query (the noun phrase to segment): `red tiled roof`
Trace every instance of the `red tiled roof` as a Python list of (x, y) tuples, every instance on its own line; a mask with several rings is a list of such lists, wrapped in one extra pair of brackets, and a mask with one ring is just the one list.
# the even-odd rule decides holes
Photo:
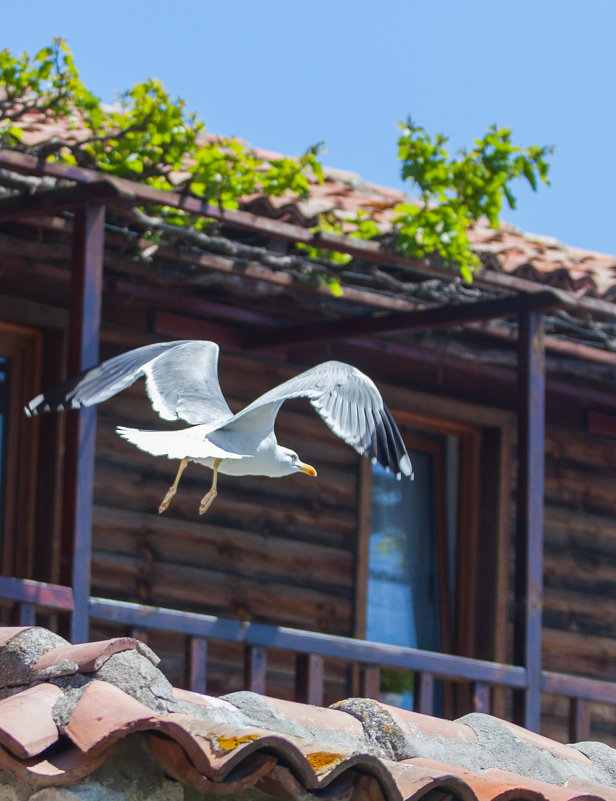
[(431, 790), (464, 801), (505, 801), (512, 799), (564, 801), (595, 798), (616, 801), (616, 751), (597, 742), (568, 747), (487, 715), (472, 714), (452, 723), (364, 699), (348, 699), (325, 709), (240, 692), (218, 699), (172, 688), (155, 665), (158, 660), (146, 646), (127, 638), (73, 646), (42, 628), (0, 628), (0, 767), (34, 788), (76, 784), (110, 761), (114, 745), (122, 743), (132, 734), (141, 733), (149, 747), (149, 754), (167, 775), (206, 794), (228, 794), (254, 787), (284, 801), (304, 801), (320, 791), (338, 800), (366, 798), (396, 801), (421, 798)]
[[(603, 297), (616, 285), (616, 257), (568, 246), (551, 237), (524, 232), (505, 222), (496, 229), (490, 228), (487, 221), (473, 226), (469, 233), (474, 249), (480, 256), (489, 258), (490, 267), (521, 278), (589, 295)], [(342, 220), (355, 217), (358, 212), (367, 212), (374, 218), (384, 233), (391, 229), (395, 217), (394, 206), (409, 200), (403, 192), (363, 182), (357, 175), (326, 167), (324, 183), (311, 185), (310, 196), (307, 200), (297, 200), (289, 196), (275, 197), (260, 196), (247, 199), (243, 207), (256, 213), (279, 218), (301, 225), (314, 225), (319, 214), (331, 214)]]
[[(498, 229), (492, 229), (486, 224), (478, 223), (470, 230), (470, 237), (477, 253), (488, 258), (491, 269), (499, 269), (506, 273), (556, 287), (611, 300), (610, 292), (616, 284), (616, 256), (570, 247), (553, 238), (524, 232), (504, 222)], [(306, 226), (314, 225), (319, 214), (332, 214), (341, 220), (354, 217), (360, 211), (369, 213), (385, 232), (390, 230), (395, 215), (394, 206), (409, 199), (403, 192), (363, 181), (356, 173), (333, 168), (325, 168), (325, 181), (321, 184), (312, 182), (308, 199), (298, 199), (290, 195), (275, 197), (258, 196), (247, 198), (243, 207), (256, 213)], [(32, 114), (27, 123), (21, 123), (24, 144), (31, 146), (54, 137), (70, 142), (77, 142), (88, 134), (80, 127), (78, 118), (68, 121), (46, 121)], [(281, 155), (269, 151), (257, 148), (256, 152), (264, 161)]]

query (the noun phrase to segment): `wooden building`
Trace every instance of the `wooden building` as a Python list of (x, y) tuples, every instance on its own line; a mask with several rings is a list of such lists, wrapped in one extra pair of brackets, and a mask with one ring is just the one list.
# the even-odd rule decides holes
[[(317, 210), (370, 211), (384, 224), (400, 196), (333, 170), (305, 202), (251, 198), (237, 213), (204, 206), (201, 201), (4, 151), (0, 156), (0, 329), (2, 472), (2, 600), (7, 620), (41, 621), (82, 639), (134, 632), (152, 642), (174, 684), (204, 689), (216, 694), (249, 687), (329, 703), (350, 693), (390, 693), (428, 712), (493, 709), (559, 739), (592, 737), (616, 742), (616, 610), (612, 601), (616, 584), (616, 440), (614, 259), (569, 248), (507, 228), (473, 230), (473, 240), (485, 266), (470, 287), (443, 265), (411, 262), (379, 243), (311, 233)], [(277, 438), (318, 469), (318, 477), (220, 479), (219, 497), (203, 519), (196, 509), (210, 478), (205, 469), (190, 465), (167, 513), (156, 510), (175, 473), (175, 464), (135, 450), (113, 432), (117, 424), (150, 428), (158, 425), (140, 383), (93, 410), (27, 419), (21, 406), (38, 392), (99, 359), (164, 338), (212, 339), (221, 344), (220, 378), (233, 410), (305, 367), (330, 358), (351, 362), (376, 380), (412, 452), (416, 482), (395, 482), (334, 437), (304, 401), (286, 403), (278, 419)], [(338, 270), (343, 294), (332, 294), (320, 265), (297, 246), (304, 244), (347, 252), (352, 259)], [(157, 224), (156, 207), (176, 206), (216, 222), (199, 235)]]

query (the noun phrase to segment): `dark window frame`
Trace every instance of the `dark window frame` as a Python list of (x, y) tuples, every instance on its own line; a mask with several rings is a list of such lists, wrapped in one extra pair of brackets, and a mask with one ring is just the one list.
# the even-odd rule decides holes
[(7, 403), (5, 437), (3, 457), (5, 461), (4, 470), (2, 509), (2, 573), (7, 576), (34, 578), (35, 551), (34, 547), (38, 469), (38, 420), (27, 418), (23, 410), (24, 405), (38, 392), (41, 362), (42, 342), (41, 332), (28, 327), (10, 323), (0, 322), (0, 356), (7, 361)]

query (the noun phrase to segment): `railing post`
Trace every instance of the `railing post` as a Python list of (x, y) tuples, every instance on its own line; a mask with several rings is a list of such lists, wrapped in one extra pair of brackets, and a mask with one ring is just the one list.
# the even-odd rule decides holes
[(321, 706), (323, 705), (324, 689), (324, 661), (322, 656), (314, 654), (307, 654), (299, 653), (296, 658), (295, 700), (301, 702)]
[(206, 692), (207, 674), (207, 640), (199, 637), (191, 637), (189, 640), (189, 652), (188, 656), (189, 662), (189, 676), (188, 684), (191, 691), (204, 694)]
[(253, 692), (261, 694), (265, 694), (266, 690), (266, 648), (259, 646), (247, 645), (245, 651), (245, 688)]
[(377, 666), (364, 666), (361, 673), (361, 693), (363, 697), (379, 700), (380, 692), (380, 668)]
[(543, 574), (543, 510), (545, 443), (545, 327), (543, 314), (522, 308), (519, 318), (518, 386), (518, 466), (514, 641), (514, 662), (525, 667), (527, 683), (522, 699), (519, 693), (514, 694), (514, 712), (516, 720), (532, 731), (539, 731), (540, 716), (541, 649)]
[(573, 743), (586, 741), (590, 740), (590, 702), (584, 699), (576, 698), (569, 698), (569, 742)]
[(490, 713), (490, 685), (484, 682), (478, 682), (473, 683), (472, 690), (473, 688), (473, 711), (488, 714)]
[(20, 603), (18, 609), (18, 621), (20, 626), (26, 626), (35, 625), (36, 619), (35, 620), (36, 612), (35, 604), (31, 603)]
[(414, 705), (415, 711), (428, 715), (432, 715), (434, 706), (434, 676), (430, 673), (422, 672), (415, 674), (415, 698)]

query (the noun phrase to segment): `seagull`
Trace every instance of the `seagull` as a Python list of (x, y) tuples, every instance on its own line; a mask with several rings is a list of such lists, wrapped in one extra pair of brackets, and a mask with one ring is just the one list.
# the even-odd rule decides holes
[(111, 358), (31, 400), (24, 409), (28, 416), (53, 410), (72, 409), (98, 404), (124, 390), (141, 377), (145, 378), (146, 391), (153, 408), (164, 421), (185, 421), (190, 427), (177, 430), (144, 430), (118, 426), (115, 432), (138, 448), (153, 455), (181, 461), (175, 479), (159, 506), (159, 514), (165, 511), (176, 493), (181, 476), (190, 460), (213, 470), (212, 486), (200, 501), (199, 513), (204, 514), (217, 496), (218, 473), (236, 476), (259, 475), (271, 477), (281, 477), (300, 472), (313, 477), (317, 475), (315, 468), (303, 462), (295, 451), (278, 444), (274, 430), (277, 413), (284, 402), (294, 398), (307, 398), (331, 431), (360, 453), (366, 455), (397, 476), (413, 477), (411, 462), (400, 433), (376, 386), (371, 379), (355, 367), (339, 361), (329, 361), (316, 365), (266, 392), (235, 415), (228, 406), (218, 382), (219, 345), (211, 341), (181, 340), (146, 345)]

